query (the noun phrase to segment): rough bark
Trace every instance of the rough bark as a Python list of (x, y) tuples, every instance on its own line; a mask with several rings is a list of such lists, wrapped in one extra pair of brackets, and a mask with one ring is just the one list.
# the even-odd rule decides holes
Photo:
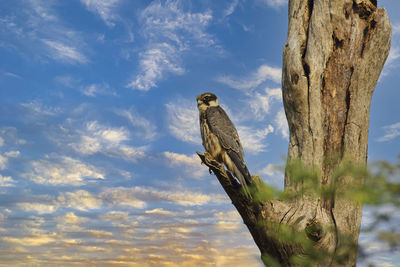
[[(287, 160), (300, 159), (302, 163), (320, 173), (320, 186), (330, 186), (334, 183), (337, 190), (363, 184), (364, 180), (348, 176), (337, 181), (333, 180), (333, 171), (344, 159), (349, 160), (354, 164), (366, 164), (367, 155), (370, 101), (376, 84), (390, 49), (391, 35), (391, 26), (386, 10), (377, 8), (377, 2), (369, 0), (326, 0), (314, 1), (290, 0), (289, 5), (289, 24), (288, 39), (284, 49), (282, 85), (284, 104), (290, 131), (290, 141)], [(329, 213), (336, 232), (335, 253), (337, 257), (341, 253), (340, 248), (350, 248), (343, 245), (349, 237), (353, 244), (357, 244), (360, 226), (362, 205), (340, 198), (337, 194), (328, 199), (321, 199), (323, 208)], [(286, 176), (285, 183), (287, 190), (297, 191), (300, 185), (292, 181), (291, 177)], [(356, 266), (356, 246), (347, 261), (341, 266)]]
[[(323, 250), (329, 255), (319, 266), (356, 266), (356, 248), (360, 226), (362, 205), (342, 198), (338, 192), (343, 188), (364, 184), (364, 179), (348, 176), (335, 180), (332, 172), (345, 160), (349, 160), (354, 164), (366, 164), (367, 154), (370, 103), (372, 95), (390, 48), (391, 36), (391, 25), (385, 9), (378, 9), (376, 0), (289, 0), (289, 24), (287, 40), (283, 54), (282, 93), (284, 105), (290, 131), (288, 155), (288, 164), (299, 159), (303, 165), (319, 174), (316, 187), (326, 188), (334, 186), (336, 190), (329, 197), (310, 194), (302, 189), (303, 183), (291, 177), (288, 171), (285, 176), (285, 191), (297, 194), (297, 198), (289, 200), (273, 200), (256, 203), (246, 199), (234, 178), (220, 165), (206, 155), (199, 154), (203, 162), (215, 173), (223, 187), (242, 217), (261, 252), (266, 253), (277, 260), (283, 266), (290, 266), (290, 257), (304, 253), (304, 248), (295, 243), (282, 242), (279, 237), (279, 230), (276, 226), (289, 226), (298, 233), (304, 233), (312, 241), (315, 248)], [(259, 176), (253, 176), (255, 192), (261, 183)]]

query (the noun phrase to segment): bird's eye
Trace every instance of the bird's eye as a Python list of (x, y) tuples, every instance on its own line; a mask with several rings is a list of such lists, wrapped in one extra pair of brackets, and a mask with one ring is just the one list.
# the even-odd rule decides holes
[(205, 100), (207, 101), (210, 100), (210, 96), (205, 96), (204, 99)]

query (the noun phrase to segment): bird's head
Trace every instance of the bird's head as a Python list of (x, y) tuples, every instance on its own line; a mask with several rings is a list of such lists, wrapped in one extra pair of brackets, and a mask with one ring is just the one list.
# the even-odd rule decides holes
[(219, 106), (219, 104), (217, 96), (215, 94), (208, 92), (202, 94), (197, 96), (196, 101), (197, 99), (197, 105), (199, 110), (202, 111), (206, 110), (209, 107), (214, 107)]

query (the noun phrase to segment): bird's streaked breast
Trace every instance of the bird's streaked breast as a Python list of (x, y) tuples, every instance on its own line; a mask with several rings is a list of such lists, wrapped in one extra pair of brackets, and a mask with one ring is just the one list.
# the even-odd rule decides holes
[(217, 161), (222, 162), (221, 154), (222, 150), (222, 148), (219, 141), (217, 136), (210, 131), (209, 127), (205, 118), (200, 118), (200, 123), (201, 133), (203, 144), (207, 152), (211, 154)]

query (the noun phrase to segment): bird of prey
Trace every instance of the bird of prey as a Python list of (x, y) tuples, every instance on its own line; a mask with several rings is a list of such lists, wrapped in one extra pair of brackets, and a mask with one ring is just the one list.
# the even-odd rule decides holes
[(219, 105), (218, 99), (215, 94), (207, 92), (197, 96), (197, 105), (199, 110), (200, 120), (200, 129), (202, 138), (202, 142), (205, 149), (213, 158), (219, 162), (224, 164), (228, 169), (239, 181), (242, 186), (244, 186), (245, 194), (249, 196), (248, 190), (245, 186), (250, 184), (251, 180), (251, 176), (245, 163), (243, 149), (236, 129), (232, 122), (223, 109)]

